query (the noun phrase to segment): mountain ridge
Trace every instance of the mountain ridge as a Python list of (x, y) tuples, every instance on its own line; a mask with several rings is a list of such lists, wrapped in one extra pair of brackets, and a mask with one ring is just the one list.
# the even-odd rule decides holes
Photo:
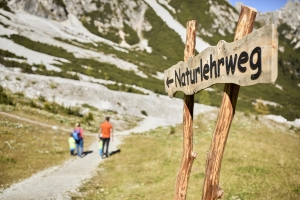
[[(13, 55), (2, 57), (6, 58), (1, 63), (8, 67), (18, 66), (20, 72), (63, 77), (79, 80), (83, 75), (98, 80), (107, 87), (119, 90), (123, 87), (128, 88), (136, 86), (150, 90), (156, 93), (166, 95), (162, 81), (163, 71), (183, 59), (184, 43), (182, 37), (185, 33), (184, 26), (181, 24), (181, 34), (168, 26), (163, 16), (158, 16), (154, 6), (149, 5), (146, 1), (126, 1), (121, 4), (116, 1), (85, 1), (85, 5), (80, 0), (69, 3), (62, 1), (40, 1), (12, 0), (7, 2), (11, 14), (3, 9), (0, 13), (1, 43), (5, 44), (2, 50), (11, 52)], [(300, 117), (296, 110), (300, 108), (299, 102), (300, 98), (297, 94), (299, 90), (299, 61), (297, 57), (299, 50), (293, 41), (295, 37), (288, 37), (284, 34), (289, 30), (289, 35), (294, 29), (285, 23), (277, 25), (280, 36), (279, 51), (279, 75), (275, 85), (268, 85), (242, 88), (237, 109), (260, 114), (263, 112), (256, 105), (261, 103), (267, 114), (281, 114), (290, 121)], [(198, 38), (208, 44), (216, 43), (221, 39), (228, 41), (232, 40), (234, 27), (238, 16), (237, 11), (226, 1), (210, 1), (203, 3), (197, 3), (192, 1), (188, 4), (177, 0), (167, 1), (160, 0), (156, 3), (168, 11), (175, 21), (178, 20), (179, 24), (186, 22), (184, 17), (194, 17), (199, 20), (199, 27), (197, 31)], [(219, 105), (222, 93), (222, 83), (199, 93), (195, 96), (195, 101), (215, 106)], [(26, 58), (28, 53), (19, 54), (21, 47), (34, 52), (40, 52), (48, 58), (33, 62)], [(267, 105), (256, 100), (274, 101), (283, 107)], [(262, 25), (259, 12), (256, 28)], [(195, 14), (194, 10), (201, 7), (201, 15)], [(57, 69), (57, 72), (48, 71), (49, 65), (53, 65), (50, 70)], [(32, 59), (37, 59), (39, 54), (33, 53)], [(24, 16), (31, 17), (27, 24)], [(22, 28), (19, 21), (24, 18)], [(39, 14), (45, 18), (33, 17)], [(16, 46), (9, 49), (7, 44)], [(40, 11), (43, 6), (45, 8), (44, 13)], [(35, 29), (31, 22), (36, 22)], [(285, 103), (288, 96), (290, 103)], [(175, 97), (182, 98), (180, 93)], [(201, 19), (207, 20), (207, 25)], [(24, 61), (30, 64), (25, 66)], [(49, 58), (52, 64), (48, 63)], [(101, 25), (101, 29), (96, 25)], [(260, 92), (256, 91), (260, 87)], [(23, 55), (24, 59), (20, 59)]]

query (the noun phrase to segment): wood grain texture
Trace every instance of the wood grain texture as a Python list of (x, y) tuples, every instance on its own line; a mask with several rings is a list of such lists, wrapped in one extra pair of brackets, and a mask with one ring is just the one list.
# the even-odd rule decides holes
[[(187, 192), (188, 185), (188, 181), (190, 174), (193, 162), (196, 156), (196, 155), (193, 151), (193, 117), (194, 99), (194, 95), (184, 95), (183, 122), (183, 153), (180, 167), (177, 175), (174, 200), (185, 200)], [(184, 59), (185, 61), (194, 56), (195, 50), (196, 28), (196, 22), (197, 21), (193, 20), (188, 22), (187, 23), (186, 44), (184, 52)]]
[[(263, 27), (244, 37), (231, 43), (228, 43), (222, 40), (215, 46), (207, 48), (196, 56), (183, 62), (182, 61), (175, 65), (165, 71), (165, 90), (171, 98), (176, 91), (181, 91), (188, 95), (193, 94), (216, 83), (233, 83), (242, 86), (247, 86), (262, 83), (275, 83), (278, 73), (278, 68), (277, 64), (278, 56), (278, 37), (276, 25), (269, 25), (264, 27)], [(240, 29), (235, 32), (239, 35), (245, 31)], [(244, 19), (240, 21), (242, 26), (245, 22)], [(173, 83), (168, 83), (168, 80), (173, 80)]]
[[(223, 190), (219, 187), (219, 179), (222, 160), (232, 120), (234, 115), (240, 86), (235, 84), (225, 84), (223, 96), (222, 103), (218, 116), (211, 144), (207, 157), (206, 166), (205, 177), (203, 187), (202, 200), (213, 200), (221, 198), (223, 194)], [(235, 39), (239, 39), (250, 33), (252, 30), (256, 15), (256, 10), (245, 6), (242, 6), (238, 21), (235, 35)]]

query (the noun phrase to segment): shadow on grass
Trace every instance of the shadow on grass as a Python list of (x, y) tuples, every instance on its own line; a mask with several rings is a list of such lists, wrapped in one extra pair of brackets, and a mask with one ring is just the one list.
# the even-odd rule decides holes
[(119, 149), (116, 150), (109, 153), (108, 152), (108, 157), (107, 154), (103, 154), (102, 156), (100, 155), (102, 158), (102, 159), (110, 157), (115, 154), (118, 153), (120, 153), (122, 151)]
[(117, 149), (117, 150), (111, 152), (110, 151), (109, 156), (115, 155), (114, 154), (122, 152), (121, 151), (121, 149)]

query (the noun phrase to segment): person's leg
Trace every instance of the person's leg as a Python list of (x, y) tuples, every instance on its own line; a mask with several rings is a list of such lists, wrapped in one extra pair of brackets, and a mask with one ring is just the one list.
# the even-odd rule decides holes
[(109, 155), (109, 151), (107, 150), (109, 150), (109, 146), (110, 138), (107, 138), (106, 152), (106, 157), (110, 156)]
[(108, 149), (104, 147), (107, 147), (107, 139), (109, 138), (103, 138), (102, 152), (102, 156), (106, 155), (107, 151), (108, 150), (104, 151), (106, 150), (104, 149)]
[(103, 138), (102, 151), (103, 149), (102, 153), (104, 154), (102, 154), (104, 157), (105, 153), (105, 148), (106, 142), (106, 138)]
[(83, 152), (83, 141), (81, 138), (79, 141), (79, 152), (78, 156), (81, 157)]
[(70, 149), (70, 155), (73, 156), (74, 154), (74, 149), (72, 149), (74, 148)]
[(82, 139), (81, 138), (80, 143), (81, 155), (82, 157), (83, 152), (84, 140)]
[(76, 141), (76, 153), (79, 157), (79, 152), (80, 152), (79, 148), (80, 144), (79, 146), (79, 141)]

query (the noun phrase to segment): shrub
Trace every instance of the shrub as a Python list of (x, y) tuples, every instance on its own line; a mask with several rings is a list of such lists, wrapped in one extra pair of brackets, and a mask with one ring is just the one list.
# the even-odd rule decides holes
[(147, 116), (149, 115), (145, 112), (147, 111), (142, 110), (141, 113), (146, 116)]
[(131, 45), (133, 45), (139, 43), (139, 38), (136, 32), (129, 26), (125, 23), (124, 24), (124, 32), (128, 34), (128, 37), (126, 34), (125, 38), (126, 42)]
[(57, 114), (59, 109), (58, 108), (55, 103), (45, 102), (44, 105), (44, 109), (52, 113)]
[(22, 56), (18, 56), (15, 54), (5, 50), (0, 49), (0, 56), (8, 57), (12, 58), (25, 59), (26, 59), (26, 58)]
[(176, 127), (172, 126), (170, 128), (170, 134), (174, 134), (175, 132), (175, 128)]
[(99, 110), (95, 107), (85, 103), (86, 104), (82, 104), (82, 107), (89, 108), (91, 110), (97, 111)]
[(54, 3), (62, 7), (66, 7), (63, 1), (64, 0), (54, 0)]
[(8, 6), (7, 7), (7, 2), (2, 0), (0, 2), (0, 8), (1, 8), (7, 11), (12, 13), (12, 12)]
[(90, 123), (89, 122), (94, 120), (94, 117), (92, 113), (90, 111), (88, 114), (84, 116), (84, 120), (86, 123)]
[(12, 97), (5, 92), (2, 86), (0, 86), (0, 102), (1, 104), (14, 105), (14, 102)]
[(39, 107), (35, 101), (31, 99), (29, 102), (29, 106), (33, 108), (39, 108)]
[(42, 102), (46, 102), (46, 99), (43, 95), (39, 95), (38, 100)]
[(57, 88), (56, 84), (52, 83), (50, 85), (51, 90), (52, 89), (53, 89)]
[(70, 106), (66, 108), (62, 107), (62, 112), (66, 114), (71, 115), (82, 117), (83, 116), (80, 112), (80, 108), (76, 107), (72, 107)]

